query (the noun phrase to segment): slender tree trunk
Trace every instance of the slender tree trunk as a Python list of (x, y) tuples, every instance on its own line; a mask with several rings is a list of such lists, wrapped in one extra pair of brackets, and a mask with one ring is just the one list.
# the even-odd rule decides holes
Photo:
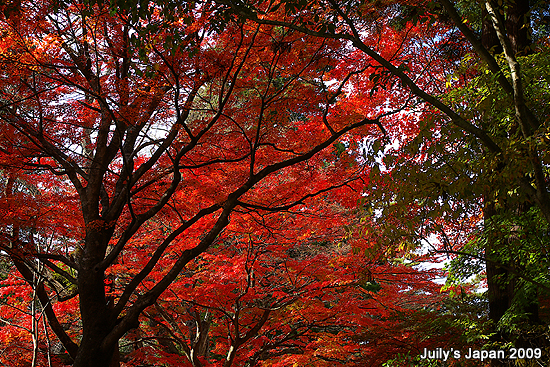
[[(488, 291), (489, 318), (493, 321), (495, 329), (498, 323), (510, 305), (513, 290), (509, 289), (502, 285), (508, 283), (509, 274), (507, 270), (501, 267), (497, 266), (499, 259), (498, 255), (499, 251), (495, 236), (489, 233), (490, 224), (497, 214), (492, 199), (497, 188), (491, 188), (484, 196), (483, 218), (487, 240), (485, 250), (487, 283)], [(482, 45), (493, 54), (501, 53), (502, 49), (487, 10), (483, 6), (482, 11), (483, 18), (482, 31)], [(485, 114), (484, 119), (487, 123), (493, 117), (489, 114)], [(498, 366), (500, 363), (492, 361), (492, 366)], [(496, 336), (495, 339), (500, 339), (500, 336)], [(499, 279), (501, 283), (499, 286)]]
[[(38, 341), (39, 337), (38, 332), (38, 324), (35, 316), (36, 314), (36, 308), (37, 296), (35, 288), (33, 288), (33, 296), (31, 302), (31, 330), (32, 334), (33, 352), (31, 367), (36, 367), (37, 363), (38, 355)], [(37, 280), (35, 275), (34, 280), (36, 284)]]

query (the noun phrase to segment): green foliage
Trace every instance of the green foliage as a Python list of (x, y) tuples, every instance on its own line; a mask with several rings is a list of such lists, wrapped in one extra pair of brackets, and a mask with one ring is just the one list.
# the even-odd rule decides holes
[(368, 292), (377, 293), (382, 287), (379, 283), (375, 282), (364, 282), (359, 284), (360, 287)]
[(381, 366), (386, 367), (414, 367), (418, 366), (425, 367), (437, 367), (442, 366), (441, 362), (436, 360), (421, 359), (420, 356), (411, 356), (411, 352), (404, 354), (399, 354), (394, 358), (386, 362)]
[(341, 142), (339, 142), (333, 144), (334, 150), (333, 154), (334, 154), (336, 158), (340, 157), (341, 154), (345, 152), (346, 148), (345, 144)]
[[(512, 272), (511, 277), (498, 279), (498, 285), (505, 288), (513, 281), (516, 291), (511, 305), (497, 326), (498, 330), (514, 339), (523, 334), (532, 332), (533, 325), (529, 325), (529, 315), (527, 311), (535, 298), (547, 298), (547, 290), (550, 285), (547, 272), (550, 263), (547, 255), (549, 226), (538, 209), (531, 204), (520, 184), (524, 177), (533, 178), (528, 151), (540, 151), (544, 166), (548, 165), (547, 134), (548, 120), (550, 60), (546, 48), (519, 59), (524, 73), (525, 93), (529, 106), (543, 124), (530, 138), (525, 138), (516, 122), (513, 101), (497, 84), (496, 76), (472, 58), (465, 58), (456, 75), (463, 73), (474, 65), (478, 72), (468, 84), (449, 90), (444, 99), (464, 115), (477, 120), (482, 127), (490, 133), (503, 149), (502, 153), (492, 154), (474, 152), (467, 161), (470, 170), (470, 179), (486, 191), (478, 191), (475, 196), (486, 199), (485, 205), (492, 205), (496, 213), (482, 223), (483, 227), (476, 229), (459, 249), (460, 254), (452, 259), (446, 268), (449, 273), (447, 287), (463, 284), (469, 279), (475, 283), (480, 281), (479, 275), (483, 269), (482, 259), (486, 256), (496, 264), (502, 264)], [(504, 58), (497, 59), (502, 66), (502, 72), (509, 78)], [(494, 250), (485, 252), (489, 242)]]

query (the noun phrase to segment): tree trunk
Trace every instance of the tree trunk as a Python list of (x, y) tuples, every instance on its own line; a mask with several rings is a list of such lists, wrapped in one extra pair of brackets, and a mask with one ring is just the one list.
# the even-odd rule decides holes
[[(487, 239), (485, 251), (489, 310), (489, 317), (493, 322), (494, 327), (497, 328), (499, 323), (511, 306), (518, 287), (515, 277), (508, 269), (522, 270), (518, 266), (502, 256), (502, 246), (509, 246), (513, 248), (518, 245), (517, 239), (512, 235), (506, 238), (502, 238), (493, 227), (499, 214), (510, 214), (515, 217), (527, 212), (531, 206), (529, 203), (501, 203), (501, 207), (497, 210), (493, 201), (495, 194), (499, 188), (494, 186), (485, 196), (483, 214)], [(528, 27), (528, 13), (530, 8), (529, 1), (511, 1), (506, 10), (506, 32), (515, 54), (527, 54), (530, 49), (530, 43)], [(483, 9), (482, 43), (485, 48), (494, 54), (503, 52), (503, 48), (499, 41), (487, 11)], [(538, 320), (538, 303), (535, 295), (533, 301), (523, 310), (530, 314), (529, 321), (535, 324)], [(513, 341), (512, 336), (503, 331), (495, 332), (494, 341), (507, 342)], [(518, 135), (519, 126), (517, 123), (508, 133), (511, 138)], [(504, 366), (507, 362), (499, 360), (491, 360), (491, 367)], [(485, 119), (492, 118), (486, 114)]]
[[(494, 323), (495, 327), (504, 315), (511, 305), (514, 294), (514, 289), (513, 278), (506, 268), (509, 264), (504, 264), (499, 253), (501, 249), (499, 243), (498, 236), (491, 232), (490, 227), (497, 214), (494, 204), (486, 195), (483, 213), (486, 230), (487, 242), (485, 250), (487, 283), (488, 287), (489, 317)], [(497, 333), (496, 339), (502, 339), (504, 336)]]
[(106, 247), (106, 240), (111, 237), (102, 231), (108, 231), (108, 229), (102, 229), (95, 231), (88, 229), (82, 256), (79, 262), (78, 282), (83, 335), (73, 367), (111, 367), (111, 362), (113, 358), (116, 346), (104, 346), (103, 341), (113, 328), (111, 315), (112, 311), (108, 305), (105, 290), (105, 276), (103, 270), (98, 268), (97, 264), (103, 259)]

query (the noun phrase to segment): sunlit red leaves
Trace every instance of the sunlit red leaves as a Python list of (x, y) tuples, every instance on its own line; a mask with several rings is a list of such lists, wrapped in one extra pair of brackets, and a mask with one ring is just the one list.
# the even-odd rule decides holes
[[(421, 272), (405, 266), (381, 265), (371, 262), (361, 254), (353, 255), (348, 247), (339, 249), (329, 241), (324, 244), (310, 241), (316, 237), (316, 232), (328, 234), (322, 222), (336, 219), (343, 210), (336, 210), (329, 216), (315, 219), (320, 227), (308, 232), (303, 226), (314, 218), (289, 213), (290, 221), (284, 219), (285, 214), (275, 215), (272, 223), (263, 221), (262, 226), (249, 221), (236, 220), (214, 248), (188, 267), (163, 298), (162, 303), (180, 325), (180, 330), (185, 331), (188, 318), (184, 308), (193, 307), (202, 313), (211, 311), (214, 321), (209, 330), (212, 340), (212, 353), (222, 359), (231, 346), (231, 338), (237, 338), (235, 325), (239, 325), (239, 336), (243, 336), (260, 321), (263, 310), (272, 308), (269, 318), (263, 327), (240, 347), (236, 363), (241, 363), (263, 350), (267, 357), (291, 347), (293, 351), (287, 350), (286, 356), (270, 358), (262, 362), (265, 367), (315, 361), (321, 364), (329, 357), (344, 366), (361, 362), (366, 358), (377, 363), (397, 352), (395, 348), (381, 354), (381, 348), (371, 348), (369, 340), (362, 346), (353, 339), (360, 335), (367, 340), (393, 338), (400, 341), (395, 346), (415, 348), (424, 344), (412, 344), (415, 337), (412, 325), (401, 324), (393, 330), (389, 324), (398, 314), (410, 317), (423, 307), (429, 307), (442, 297), (438, 288)], [(374, 293), (369, 285), (377, 283), (382, 288)], [(178, 334), (183, 341), (190, 336)], [(211, 365), (218, 365), (214, 358)], [(285, 223), (277, 227), (276, 222)], [(337, 231), (333, 235), (343, 235)]]
[[(23, 51), (28, 68), (8, 66), (18, 77), (1, 75), (4, 98), (19, 102), (21, 91), (31, 100), (25, 106), (37, 114), (18, 115), (30, 133), (40, 131), (44, 140), (63, 151), (57, 162), (49, 158), (31, 157), (17, 167), (44, 169), (21, 182), (32, 182), (37, 192), (13, 194), (2, 202), (6, 229), (17, 220), (41, 230), (48, 251), (78, 259), (77, 250), (84, 240), (83, 225), (75, 192), (62, 180), (52, 179), (51, 173), (63, 176), (59, 162), (77, 162), (78, 183), (87, 188), (94, 153), (109, 151), (95, 162), (94, 169), (106, 167), (95, 204), (101, 213), (121, 195), (129, 193), (124, 207), (112, 221), (94, 218), (87, 223), (88, 234), (114, 228), (108, 252), (120, 241), (126, 246), (106, 273), (106, 291), (110, 304), (115, 304), (132, 278), (141, 271), (170, 233), (209, 206), (236, 204), (225, 229), (202, 255), (192, 260), (155, 304), (156, 309), (142, 314), (140, 328), (127, 334), (134, 363), (187, 365), (184, 344), (193, 349), (194, 336), (191, 330), (199, 315), (209, 315), (208, 328), (211, 355), (204, 353), (204, 365), (219, 365), (236, 348), (235, 366), (255, 358), (259, 364), (277, 366), (308, 363), (348, 366), (363, 361), (372, 350), (373, 338), (395, 338), (406, 343), (412, 334), (398, 331), (391, 318), (397, 313), (412, 316), (425, 299), (438, 299), (436, 288), (425, 275), (411, 267), (389, 263), (386, 248), (377, 247), (373, 238), (355, 236), (354, 229), (359, 219), (353, 209), (361, 199), (369, 167), (356, 164), (357, 141), (366, 136), (380, 137), (381, 131), (375, 123), (333, 142), (326, 139), (353, 124), (399, 107), (407, 97), (395, 95), (383, 89), (393, 80), (376, 80), (367, 76), (378, 70), (375, 63), (337, 90), (358, 63), (370, 64), (339, 41), (323, 41), (274, 27), (246, 23), (233, 24), (220, 34), (208, 33), (208, 10), (190, 14), (190, 25), (175, 20), (172, 28), (163, 28), (143, 39), (139, 47), (128, 43), (127, 17), (118, 18), (98, 6), (90, 16), (81, 16), (80, 9), (71, 7), (57, 17), (44, 16), (43, 9), (29, 10), (31, 18), (42, 18), (35, 28), (23, 27), (19, 36), (11, 27), (13, 43), (34, 38), (43, 42)], [(185, 251), (195, 248), (213, 227), (220, 210), (203, 216), (170, 242), (156, 265), (139, 284), (128, 305), (159, 283)], [(386, 56), (394, 53), (397, 61), (408, 61), (402, 32), (388, 29), (388, 38), (379, 42)], [(159, 213), (134, 232), (127, 229), (142, 215), (159, 203), (180, 174), (177, 190)], [(326, 140), (327, 147), (303, 162), (279, 170), (256, 182), (257, 174), (310, 151)], [(73, 332), (78, 326), (77, 298), (53, 306)], [(390, 135), (414, 135), (416, 120), (400, 121), (388, 119)], [(173, 131), (178, 134), (172, 146), (152, 160), (153, 153)], [(179, 49), (172, 49), (166, 40), (179, 32), (188, 33)], [(129, 134), (143, 127), (134, 146)], [(42, 141), (34, 141), (51, 156), (50, 146)], [(143, 167), (149, 170), (134, 181), (133, 175)], [(62, 37), (86, 34), (63, 44)], [(203, 34), (202, 42), (191, 51), (193, 41)], [(180, 348), (171, 348), (165, 338), (178, 343)], [(363, 90), (380, 89), (366, 98)], [(36, 76), (31, 82), (20, 78), (32, 74)], [(193, 93), (195, 100), (180, 108)], [(7, 86), (21, 82), (19, 90)], [(8, 142), (14, 131), (5, 131)], [(178, 120), (189, 111), (188, 120)], [(361, 342), (353, 338), (365, 334)]]
[[(49, 345), (52, 341), (47, 339), (44, 333), (44, 319), (40, 307), (36, 307), (33, 314), (32, 303), (38, 306), (38, 301), (34, 298), (29, 286), (24, 280), (16, 277), (17, 272), (6, 273), (9, 269), (3, 261), (0, 285), (0, 343), (2, 347), (0, 355), (0, 363), (6, 366), (13, 367), (31, 364), (33, 353), (33, 334), (36, 338), (36, 347), (39, 351), (37, 365), (47, 365), (47, 353)], [(65, 366), (52, 352), (51, 358), (55, 366)], [(71, 322), (64, 318), (63, 322)]]

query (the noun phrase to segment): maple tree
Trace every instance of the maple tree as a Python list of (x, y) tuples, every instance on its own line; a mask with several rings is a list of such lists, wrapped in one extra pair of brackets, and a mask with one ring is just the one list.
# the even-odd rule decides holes
[[(547, 286), (546, 231), (550, 208), (546, 186), (546, 79), (536, 77), (547, 69), (544, 33), (530, 46), (531, 54), (523, 57), (509, 50), (518, 30), (488, 41), (504, 24), (489, 1), (486, 12), (471, 3), (386, 1), (369, 2), (293, 1), (246, 3), (222, 1), (176, 4), (164, 1), (84, 2), (10, 2), (2, 5), (0, 53), (2, 204), (2, 338), (8, 346), (2, 356), (16, 364), (94, 366), (137, 365), (248, 366), (425, 364), (416, 357), (424, 347), (455, 347), (475, 343), (492, 331), (479, 321), (484, 311), (464, 279), (486, 266), (490, 316), (503, 339), (510, 339), (529, 313), (532, 317)], [(459, 256), (450, 264), (449, 297), (432, 280), (443, 273), (414, 268), (415, 260), (437, 261), (440, 253)], [(512, 27), (524, 21), (508, 7), (505, 14)], [(433, 246), (428, 254), (413, 253), (428, 242)], [(537, 346), (544, 342), (536, 329), (532, 338)], [(533, 66), (530, 73), (518, 63)]]

